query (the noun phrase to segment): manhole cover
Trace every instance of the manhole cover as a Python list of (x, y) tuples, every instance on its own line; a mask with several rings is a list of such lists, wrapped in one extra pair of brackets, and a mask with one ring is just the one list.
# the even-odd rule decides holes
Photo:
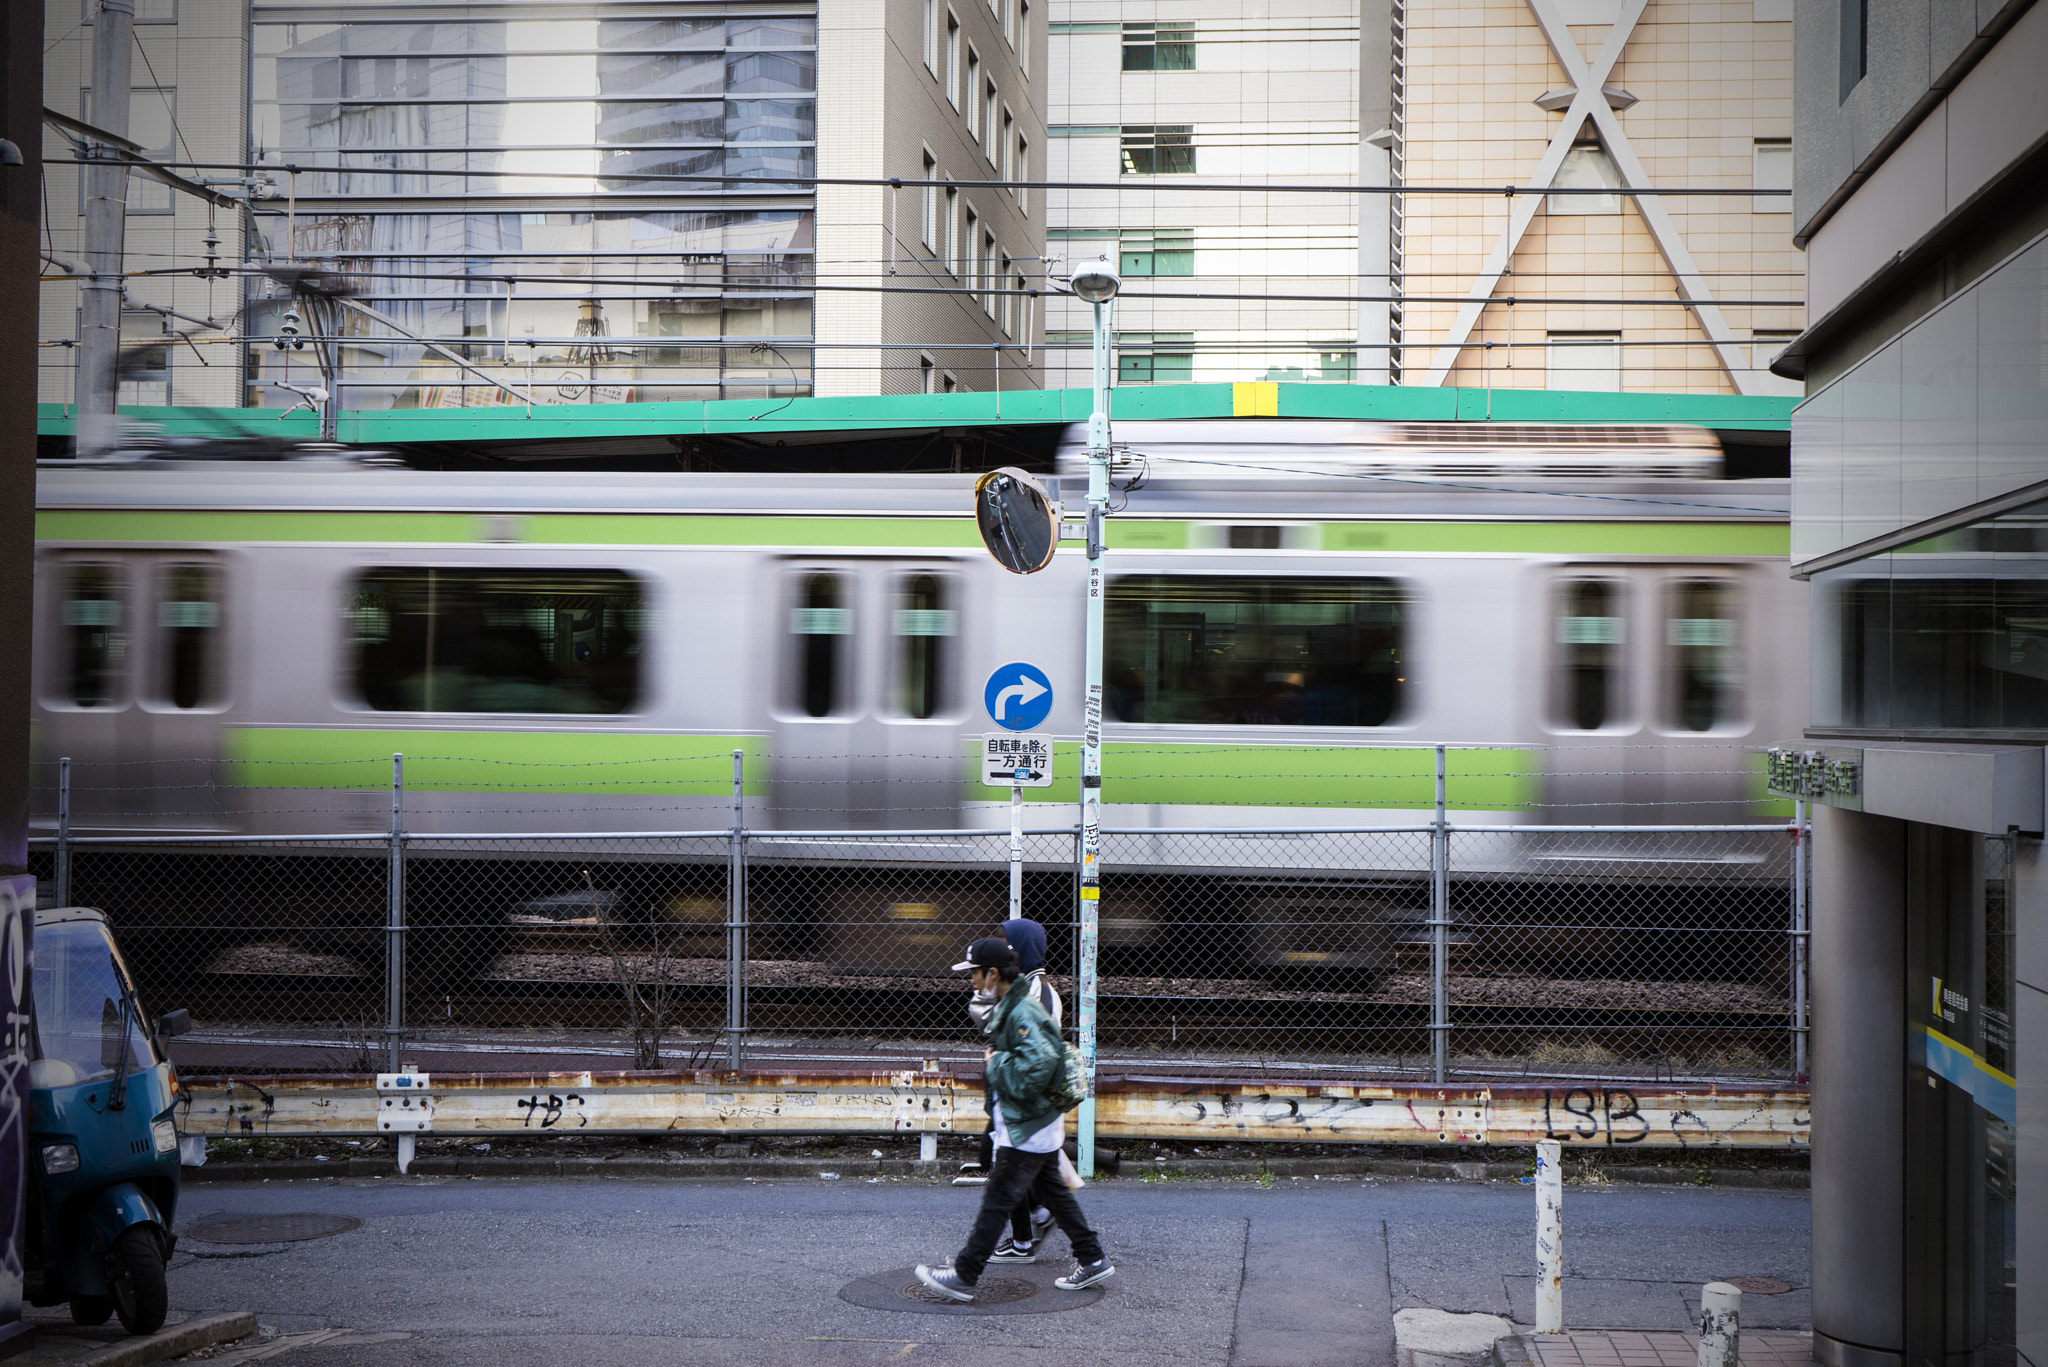
[(839, 1290), (840, 1299), (864, 1308), (924, 1314), (964, 1316), (1056, 1313), (1084, 1308), (1100, 1301), (1109, 1282), (1074, 1293), (1055, 1288), (1052, 1283), (1072, 1265), (1065, 1260), (1055, 1260), (1039, 1265), (1005, 1267), (1003, 1276), (984, 1275), (976, 1287), (976, 1300), (959, 1303), (932, 1291), (916, 1279), (914, 1268), (899, 1268), (858, 1279)]
[(189, 1227), (186, 1237), (202, 1242), (222, 1244), (261, 1244), (302, 1241), (326, 1237), (353, 1230), (363, 1224), (360, 1219), (344, 1215), (309, 1213), (286, 1213), (220, 1219)]
[[(993, 1278), (985, 1276), (976, 1286), (973, 1304), (986, 1306), (1011, 1304), (1037, 1295), (1040, 1289), (1029, 1282), (1006, 1278)], [(930, 1289), (914, 1277), (898, 1290), (903, 1298), (918, 1302), (937, 1305), (963, 1304)]]
[(1745, 1276), (1725, 1278), (1726, 1283), (1743, 1292), (1770, 1295), (1784, 1294), (1792, 1290), (1791, 1285), (1779, 1280), (1765, 1277)]

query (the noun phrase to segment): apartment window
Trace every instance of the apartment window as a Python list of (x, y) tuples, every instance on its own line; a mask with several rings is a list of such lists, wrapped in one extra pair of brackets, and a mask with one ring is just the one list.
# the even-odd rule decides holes
[[(997, 295), (998, 309), (996, 315), (1002, 331), (1007, 335), (1015, 335), (1012, 325), (1013, 310), (1021, 305), (1021, 299), (1005, 292)], [(992, 285), (997, 291), (1007, 291), (1013, 271), (1013, 264), (1006, 252), (1001, 258), (1000, 270), (993, 273)]]
[(980, 243), (979, 216), (970, 208), (966, 208), (964, 219), (964, 229), (960, 246), (960, 262), (955, 271), (971, 293), (977, 288), (978, 274), (976, 254)]
[(1195, 55), (1194, 27), (1193, 23), (1123, 23), (1122, 70), (1129, 72), (1158, 71), (1192, 71), (1196, 68)]
[(999, 161), (1002, 180), (1013, 180), (1013, 149), (1015, 140), (1014, 118), (1006, 108), (1002, 113), (1000, 139), (996, 145), (993, 159)]
[(993, 236), (984, 234), (979, 264), (980, 269), (976, 284), (977, 289), (982, 291), (982, 302), (984, 310), (992, 319), (996, 317), (996, 297), (994, 291), (999, 277), (994, 273), (997, 254)]
[(166, 407), (170, 404), (171, 337), (166, 331), (164, 317), (147, 310), (123, 310), (120, 317), (119, 404)]
[[(1554, 186), (1573, 189), (1618, 188), (1621, 182), (1618, 170), (1605, 148), (1593, 141), (1573, 145), (1567, 152), (1553, 180)], [(1580, 193), (1546, 196), (1546, 212), (1551, 215), (1606, 215), (1621, 213), (1621, 196), (1617, 194), (1595, 194)]]
[(1018, 20), (1019, 38), (1017, 45), (1018, 68), (1020, 72), (1028, 74), (1028, 59), (1031, 47), (1031, 37), (1032, 33), (1030, 17), (1031, 11), (1029, 0), (1018, 0), (1019, 16)]
[(993, 168), (1000, 160), (999, 125), (1000, 102), (997, 87), (990, 81), (985, 88), (983, 99), (983, 115), (980, 132), (984, 154)]
[(1125, 233), (1121, 241), (1119, 270), (1125, 277), (1188, 276), (1193, 274), (1193, 230), (1155, 230), (1148, 233)]
[(1127, 175), (1195, 174), (1197, 167), (1192, 125), (1142, 125), (1122, 127), (1120, 131), (1121, 173)]
[(1620, 334), (1611, 332), (1552, 332), (1547, 335), (1546, 358), (1546, 389), (1597, 392), (1618, 392), (1621, 387)]
[[(1753, 188), (1790, 191), (1793, 186), (1792, 146), (1789, 139), (1756, 139), (1753, 148)], [(1751, 197), (1752, 213), (1790, 213), (1792, 209), (1791, 194), (1757, 195)]]
[(1182, 383), (1193, 381), (1193, 333), (1119, 333), (1115, 339), (1118, 353), (1117, 382), (1127, 384)]
[(946, 65), (943, 79), (950, 101), (957, 110), (960, 106), (959, 85), (960, 65), (960, 26), (956, 17), (948, 10), (946, 21), (945, 58)]
[(935, 159), (927, 150), (922, 157), (922, 178), (926, 183), (921, 187), (922, 203), (921, 241), (936, 255), (940, 253), (942, 242), (940, 215), (943, 201), (941, 188), (937, 184), (937, 168)]
[(1018, 45), (1017, 5), (1016, 0), (997, 0), (1002, 9), (1003, 28), (1005, 39), (1014, 50)]
[(918, 359), (919, 373), (919, 393), (929, 394), (936, 391), (936, 370), (934, 360), (928, 355), (920, 354)]
[(1016, 138), (1015, 162), (1013, 168), (1014, 193), (1021, 213), (1028, 213), (1029, 191), (1026, 184), (1031, 178), (1028, 140), (1021, 135)]
[(1840, 0), (1840, 67), (1839, 100), (1844, 100), (1868, 71), (1868, 34), (1869, 0)]
[(956, 378), (949, 372), (943, 375), (941, 387), (941, 393), (955, 393), (958, 387)]
[(958, 214), (958, 191), (948, 187), (944, 193), (943, 220), (940, 226), (940, 240), (934, 244), (935, 253), (939, 259), (951, 265), (954, 260), (955, 241), (953, 234)]
[(1014, 292), (1011, 300), (1013, 325), (1012, 335), (1029, 344), (1030, 336), (1030, 298), (1025, 292), (1027, 288), (1024, 273), (1020, 270), (1013, 273), (1011, 287)]
[(923, 59), (928, 69), (936, 76), (938, 72), (938, 9), (937, 0), (923, 0), (923, 16), (922, 37)]
[(974, 49), (969, 46), (961, 99), (970, 134), (978, 144), (981, 137), (980, 111), (981, 69), (980, 59)]

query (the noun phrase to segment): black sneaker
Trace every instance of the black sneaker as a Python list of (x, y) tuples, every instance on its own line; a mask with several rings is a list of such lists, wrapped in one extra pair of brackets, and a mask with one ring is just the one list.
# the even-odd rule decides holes
[(990, 1263), (1032, 1264), (1036, 1262), (1035, 1244), (1022, 1246), (1017, 1245), (1011, 1236), (1004, 1235), (989, 1258)]
[(954, 1268), (949, 1266), (935, 1270), (921, 1263), (915, 1270), (915, 1276), (928, 1288), (957, 1302), (972, 1302), (975, 1297), (974, 1287), (963, 1280)]
[(1078, 1263), (1069, 1274), (1055, 1280), (1054, 1285), (1060, 1289), (1074, 1291), (1082, 1290), (1102, 1282), (1114, 1274), (1115, 1268), (1105, 1257), (1091, 1263)]

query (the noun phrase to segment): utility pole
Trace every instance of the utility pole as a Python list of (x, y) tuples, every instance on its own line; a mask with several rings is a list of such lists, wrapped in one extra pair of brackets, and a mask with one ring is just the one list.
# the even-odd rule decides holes
[[(78, 408), (77, 441), (79, 455), (94, 454), (113, 446), (117, 437), (116, 412), (124, 273), (125, 203), (129, 169), (115, 148), (93, 143), (85, 152), (86, 212), (85, 263), (88, 275), (82, 286), (76, 389)], [(133, 43), (134, 0), (92, 0), (94, 24), (90, 124), (125, 139), (128, 133)]]

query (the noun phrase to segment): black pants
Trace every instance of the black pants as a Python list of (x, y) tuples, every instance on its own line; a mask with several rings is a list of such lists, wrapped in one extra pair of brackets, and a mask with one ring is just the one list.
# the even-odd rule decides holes
[(978, 1281), (1012, 1212), (1033, 1203), (1046, 1207), (1068, 1237), (1076, 1260), (1091, 1264), (1104, 1256), (1100, 1238), (1086, 1223), (1080, 1207), (1059, 1177), (1058, 1152), (1030, 1153), (1007, 1147), (998, 1147), (977, 1216), (965, 1247), (955, 1256), (954, 1265), (961, 1278), (971, 1285)]
[[(1011, 1227), (1013, 1241), (1027, 1244), (1033, 1241), (1031, 1211), (1035, 1203), (1029, 1199), (1027, 1194), (1027, 1199), (1021, 1200), (1012, 1212)], [(992, 1118), (980, 1139), (978, 1164), (985, 1172), (992, 1167), (994, 1150), (994, 1128)], [(995, 1103), (991, 1100), (988, 1104), (992, 1110)]]

